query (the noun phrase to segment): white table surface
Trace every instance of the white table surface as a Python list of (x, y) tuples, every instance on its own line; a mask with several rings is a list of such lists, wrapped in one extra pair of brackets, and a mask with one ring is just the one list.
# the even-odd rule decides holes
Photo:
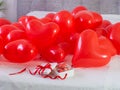
[[(0, 90), (120, 90), (120, 56), (115, 56), (111, 58), (111, 62), (105, 66), (97, 68), (81, 68), (75, 69), (75, 73), (74, 77), (68, 78), (64, 80), (54, 80), (48, 79), (43, 78), (38, 75), (34, 76), (31, 75), (27, 72), (22, 73), (22, 74), (10, 76), (9, 74), (20, 70), (24, 68), (22, 67), (31, 67), (36, 65), (40, 63), (39, 61), (33, 61), (23, 64), (19, 65), (17, 64), (13, 64), (2, 60), (5, 60), (2, 58), (0, 58)], [(120, 20), (120, 18), (117, 16), (119, 15), (104, 15), (103, 14), (104, 18), (108, 19), (107, 18), (115, 23), (115, 22)], [(31, 13), (33, 14), (29, 14), (29, 15), (33, 15), (36, 13)], [(69, 57), (65, 59), (70, 59)]]

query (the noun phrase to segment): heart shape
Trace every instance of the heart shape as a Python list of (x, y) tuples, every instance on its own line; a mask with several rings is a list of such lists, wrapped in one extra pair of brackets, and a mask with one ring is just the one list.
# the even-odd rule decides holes
[[(105, 65), (109, 62), (111, 57), (113, 53), (113, 47), (109, 44), (112, 44), (107, 42), (108, 39), (103, 38), (105, 39), (100, 39), (99, 39), (95, 31), (91, 30), (86, 30), (82, 32), (79, 37), (76, 47), (74, 55), (72, 59), (72, 63), (73, 67), (96, 67)], [(107, 41), (105, 44), (105, 40)], [(103, 40), (103, 44), (102, 41)], [(110, 45), (110, 47), (108, 46)]]
[(64, 41), (63, 42), (67, 40), (68, 40), (68, 39), (71, 34), (71, 33), (75, 32), (75, 26), (74, 25), (75, 21), (74, 23), (74, 18), (70, 12), (66, 10), (63, 10), (58, 12), (54, 15), (53, 22), (55, 22), (60, 28), (60, 33), (58, 37), (58, 42)]
[(112, 42), (107, 38), (103, 36), (102, 36), (100, 37), (99, 38), (99, 43), (100, 47), (105, 49), (105, 51), (111, 53), (112, 57), (113, 56), (117, 54), (117, 50), (114, 46)]
[(52, 22), (51, 22), (44, 24), (38, 20), (31, 20), (31, 21), (27, 23), (26, 33), (28, 38), (33, 44), (37, 46), (38, 49), (42, 49), (47, 47), (51, 45), (55, 40), (57, 35), (58, 35), (59, 31), (59, 26), (56, 24)]
[(81, 32), (85, 30), (86, 29), (94, 29), (98, 27), (100, 24), (101, 26), (102, 20), (102, 16), (98, 13), (91, 11), (87, 10), (83, 10), (81, 11), (80, 11), (74, 16), (75, 20), (75, 24), (76, 30), (77, 32)]
[(111, 40), (117, 51), (117, 54), (120, 55), (120, 22), (114, 24), (110, 27), (111, 28), (107, 30), (109, 30), (108, 38)]

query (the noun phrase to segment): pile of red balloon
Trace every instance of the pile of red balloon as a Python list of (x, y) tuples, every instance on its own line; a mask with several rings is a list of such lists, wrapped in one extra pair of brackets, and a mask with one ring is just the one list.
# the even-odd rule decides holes
[(97, 67), (105, 65), (109, 63), (111, 59), (111, 57), (115, 55), (120, 54), (120, 22), (115, 23), (113, 24), (108, 20), (103, 20), (102, 16), (98, 13), (93, 11), (88, 10), (85, 6), (76, 6), (71, 12), (67, 10), (62, 10), (58, 12), (54, 13), (49, 13), (45, 16), (43, 18), (39, 18), (32, 16), (23, 16), (18, 19), (18, 21), (13, 23), (8, 20), (4, 18), (0, 18), (0, 54), (6, 58), (9, 62), (18, 63), (22, 63), (27, 62), (33, 60), (39, 55), (44, 59), (49, 62), (55, 62), (59, 63), (64, 62), (66, 56), (70, 54), (73, 55), (71, 62), (73, 67)]

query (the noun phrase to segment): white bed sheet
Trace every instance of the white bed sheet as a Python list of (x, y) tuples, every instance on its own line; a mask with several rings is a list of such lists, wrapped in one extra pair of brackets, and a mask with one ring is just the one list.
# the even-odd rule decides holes
[[(22, 73), (22, 74), (10, 76), (9, 74), (20, 70), (26, 66), (27, 67), (31, 67), (36, 65), (40, 63), (39, 61), (32, 61), (28, 63), (24, 64), (15, 64), (9, 63), (3, 60), (4, 58), (1, 57), (0, 60), (0, 90), (120, 90), (120, 56), (115, 56), (111, 58), (111, 62), (107, 65), (102, 67), (96, 68), (81, 68), (75, 69), (75, 73), (74, 77), (68, 78), (64, 80), (54, 80), (48, 79), (43, 78), (38, 75), (34, 76), (31, 75), (27, 72)], [(103, 15), (104, 18), (107, 19), (111, 20), (114, 23), (120, 21), (120, 16), (118, 15)], [(40, 17), (44, 16), (47, 13), (45, 12), (35, 11), (37, 12), (31, 12), (27, 15), (34, 15)], [(70, 59), (70, 57), (65, 58), (68, 59)]]

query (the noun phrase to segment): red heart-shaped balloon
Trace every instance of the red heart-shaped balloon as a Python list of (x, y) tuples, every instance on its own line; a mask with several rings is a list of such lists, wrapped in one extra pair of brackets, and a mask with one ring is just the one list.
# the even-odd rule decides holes
[(120, 22), (114, 24), (110, 27), (111, 28), (107, 30), (109, 30), (108, 37), (110, 39), (117, 50), (117, 54), (119, 54), (120, 56)]
[(98, 13), (87, 10), (84, 10), (80, 11), (74, 16), (75, 20), (75, 27), (77, 32), (81, 32), (87, 29), (94, 29), (98, 27), (100, 24), (101, 26), (102, 20), (102, 16)]
[(57, 23), (60, 28), (60, 34), (59, 34), (57, 42), (59, 43), (59, 42), (68, 40), (68, 39), (71, 34), (71, 33), (75, 32), (74, 22), (74, 18), (70, 12), (66, 10), (61, 10), (63, 11), (60, 11), (54, 15), (53, 21), (54, 23), (55, 21), (56, 25)]
[(59, 31), (59, 26), (56, 24), (52, 22), (45, 24), (44, 24), (38, 20), (31, 20), (31, 21), (27, 23), (26, 33), (28, 38), (33, 44), (37, 46), (38, 49), (42, 49), (47, 47), (51, 45), (55, 40), (57, 35), (58, 35)]
[[(110, 60), (111, 56), (113, 52), (114, 51), (111, 51), (109, 50), (113, 48), (108, 46), (110, 45), (108, 44), (111, 44), (106, 42), (106, 45), (105, 42), (105, 37), (104, 40), (102, 39), (99, 39), (95, 31), (91, 30), (86, 30), (82, 32), (79, 37), (77, 45), (75, 51), (74, 55), (72, 59), (72, 63), (73, 67), (96, 67), (106, 65)], [(103, 40), (103, 42), (104, 44), (102, 44), (102, 40)]]
[(26, 27), (26, 26), (29, 21), (39, 19), (34, 16), (23, 16), (18, 19), (18, 23), (22, 24), (25, 29)]
[(112, 57), (113, 56), (117, 54), (117, 51), (112, 42), (107, 38), (103, 36), (99, 37), (99, 43), (100, 47), (105, 49), (105, 51), (111, 53)]

